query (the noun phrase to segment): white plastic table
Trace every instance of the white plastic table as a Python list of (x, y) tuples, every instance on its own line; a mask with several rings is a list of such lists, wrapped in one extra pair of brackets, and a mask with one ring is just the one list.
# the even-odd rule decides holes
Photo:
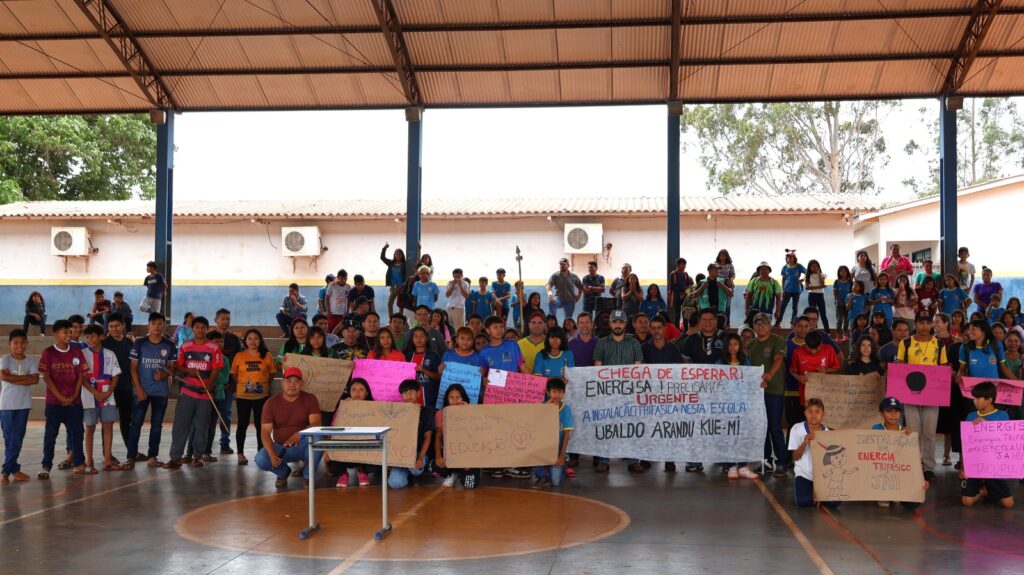
[(304, 540), (314, 534), (321, 527), (315, 520), (315, 480), (314, 455), (316, 451), (372, 450), (376, 449), (381, 451), (382, 472), (381, 476), (382, 490), (382, 527), (375, 535), (375, 540), (380, 540), (392, 531), (392, 526), (388, 520), (387, 482), (388, 476), (387, 449), (387, 437), (390, 427), (327, 427), (313, 427), (300, 431), (300, 436), (308, 439), (307, 468), (311, 470), (308, 491), (308, 504), (309, 526), (300, 533), (299, 537)]

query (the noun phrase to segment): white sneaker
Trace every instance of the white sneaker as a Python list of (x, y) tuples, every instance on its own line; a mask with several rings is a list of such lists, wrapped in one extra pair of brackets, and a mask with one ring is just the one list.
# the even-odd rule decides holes
[(748, 467), (740, 468), (738, 473), (740, 478), (747, 479), (758, 479), (759, 475), (755, 472), (751, 471)]
[(454, 474), (447, 477), (446, 477), (442, 483), (442, 486), (446, 488), (450, 488), (454, 486), (455, 478)]
[(738, 466), (732, 466), (728, 471), (727, 475), (728, 479), (732, 480), (740, 478), (739, 477)]

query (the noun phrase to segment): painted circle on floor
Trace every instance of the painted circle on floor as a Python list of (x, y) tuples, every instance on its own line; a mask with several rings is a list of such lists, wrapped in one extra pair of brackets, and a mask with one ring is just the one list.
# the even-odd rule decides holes
[[(360, 556), (360, 560), (407, 561), (476, 559), (526, 554), (581, 545), (614, 535), (629, 526), (630, 517), (621, 509), (595, 500), (553, 492), (491, 487), (469, 490), (434, 487), (389, 491), (389, 521), (394, 527), (392, 533)], [(316, 519), (321, 529), (305, 541), (297, 536), (308, 524), (308, 491), (298, 490), (222, 502), (198, 508), (180, 517), (173, 526), (182, 537), (202, 545), (262, 554), (342, 560), (368, 544), (382, 524), (380, 487), (316, 490)]]

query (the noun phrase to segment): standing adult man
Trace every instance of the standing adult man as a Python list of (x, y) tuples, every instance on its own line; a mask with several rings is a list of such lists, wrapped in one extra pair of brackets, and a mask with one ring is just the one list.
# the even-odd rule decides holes
[(326, 309), (329, 330), (333, 333), (337, 326), (343, 320), (349, 309), (348, 297), (352, 287), (347, 284), (347, 271), (342, 269), (337, 272), (335, 281), (327, 286), (325, 295)]
[(590, 314), (595, 313), (597, 298), (603, 296), (605, 289), (605, 280), (604, 276), (597, 273), (598, 265), (597, 261), (592, 260), (588, 262), (588, 273), (581, 280), (583, 296), (583, 311)]
[(108, 336), (101, 341), (101, 346), (111, 351), (116, 358), (121, 375), (114, 390), (114, 401), (118, 411), (120, 431), (124, 445), (128, 445), (132, 422), (133, 403), (132, 382), (128, 375), (131, 371), (131, 354), (133, 347), (133, 341), (125, 336), (125, 323), (119, 314), (111, 314), (107, 320)]
[(334, 274), (327, 274), (325, 278), (325, 285), (320, 288), (318, 295), (318, 313), (323, 315), (326, 319), (326, 292), (331, 283), (335, 281), (336, 277)]
[(725, 315), (729, 300), (733, 294), (733, 289), (728, 286), (727, 282), (719, 278), (717, 264), (713, 263), (708, 265), (707, 270), (707, 278), (698, 286), (693, 295), (699, 298), (702, 309), (711, 309), (718, 315)]
[(561, 258), (559, 262), (559, 270), (551, 275), (545, 287), (547, 292), (549, 313), (556, 316), (558, 310), (563, 310), (563, 318), (574, 318), (575, 305), (583, 295), (583, 287), (580, 278), (569, 269), (569, 259)]
[(621, 297), (622, 288), (626, 286), (628, 279), (632, 272), (632, 266), (628, 263), (623, 263), (620, 273), (620, 276), (613, 281), (610, 287), (611, 294), (614, 296), (616, 309), (621, 309), (622, 305), (622, 295)]
[[(279, 488), (287, 487), (287, 478), (293, 473), (289, 464), (306, 460), (308, 452), (308, 439), (299, 436), (299, 432), (306, 428), (321, 426), (321, 414), (318, 401), (313, 394), (302, 391), (302, 371), (296, 367), (290, 367), (283, 373), (282, 391), (268, 400), (262, 409), (261, 432), (263, 447), (256, 455), (255, 462), (259, 469), (273, 473), (276, 477), (275, 486)], [(319, 451), (314, 453), (313, 478), (323, 453)], [(309, 465), (303, 467), (302, 473), (307, 486), (311, 473)]]
[(299, 317), (306, 318), (307, 314), (307, 305), (306, 298), (300, 294), (298, 283), (291, 283), (288, 287), (288, 294), (283, 298), (282, 303), (276, 316), (277, 321), (283, 332), (283, 337), (288, 339), (291, 335), (291, 326), (294, 320)]
[[(131, 353), (131, 373), (135, 396), (132, 414), (132, 423), (128, 445), (128, 465), (133, 466), (136, 461), (148, 461), (147, 466), (153, 468), (162, 467), (162, 463), (158, 460), (162, 426), (168, 402), (169, 390), (168, 382), (175, 367), (177, 356), (177, 346), (163, 334), (166, 321), (163, 315), (157, 312), (150, 312), (148, 320), (148, 336), (135, 341)], [(147, 410), (151, 411), (149, 442), (147, 455), (140, 455), (137, 450)]]
[[(650, 337), (641, 345), (644, 364), (683, 364), (683, 359), (678, 349), (666, 339), (666, 321), (661, 315), (656, 315), (649, 320)], [(665, 461), (664, 466), (664, 472), (676, 472), (676, 464), (672, 461)], [(633, 322), (636, 323), (636, 317)]]
[[(947, 365), (946, 347), (932, 334), (932, 316), (926, 312), (916, 315), (915, 332), (912, 337), (898, 341), (898, 348), (895, 362), (916, 365)], [(908, 429), (918, 433), (920, 451), (925, 480), (929, 482), (935, 481), (935, 437), (940, 407), (933, 406), (911, 405), (904, 403), (904, 411), (905, 423)]]
[(890, 247), (890, 255), (885, 258), (881, 264), (881, 270), (887, 272), (892, 284), (895, 284), (895, 279), (900, 275), (904, 274), (909, 275), (913, 273), (913, 267), (911, 261), (900, 253), (900, 244), (894, 242)]
[(770, 275), (772, 270), (771, 266), (766, 261), (762, 261), (757, 268), (757, 276), (749, 281), (744, 294), (746, 324), (750, 325), (753, 319), (757, 314), (766, 313), (773, 317), (780, 317), (782, 289), (780, 283)]
[(547, 326), (544, 314), (541, 312), (534, 312), (530, 317), (528, 323), (528, 335), (517, 342), (527, 368), (527, 373), (533, 373), (534, 363), (537, 356), (543, 349), (545, 345)]
[[(220, 308), (215, 315), (215, 330), (222, 336), (221, 343), (222, 354), (229, 365), (234, 359), (235, 355), (242, 350), (242, 343), (240, 338), (230, 331), (231, 313), (227, 308)], [(230, 447), (230, 427), (232, 423), (233, 407), (235, 395), (235, 385), (228, 385), (224, 390), (224, 398), (215, 402), (227, 427), (218, 422), (216, 426), (220, 428), (220, 454), (225, 455), (233, 454), (234, 450)], [(216, 428), (212, 426), (209, 435), (208, 451), (212, 447), (215, 436)]]
[[(608, 318), (612, 333), (598, 341), (594, 353), (594, 366), (611, 365), (609, 366), (639, 364), (643, 361), (643, 354), (639, 343), (636, 339), (626, 335), (626, 314), (621, 310), (613, 310)], [(595, 469), (596, 473), (606, 473), (609, 469), (608, 458), (594, 456)], [(644, 473), (646, 470), (637, 458), (630, 458), (628, 462), (628, 470), (632, 473)]]
[(682, 320), (681, 313), (681, 309), (686, 298), (686, 292), (693, 284), (693, 280), (686, 271), (687, 262), (685, 258), (677, 258), (675, 269), (670, 273), (668, 291), (668, 307), (671, 312), (671, 319), (678, 326)]
[(582, 312), (576, 319), (578, 334), (576, 338), (570, 340), (568, 344), (569, 350), (573, 353), (574, 361), (576, 367), (589, 367), (593, 365), (593, 357), (596, 347), (598, 339), (594, 336), (594, 325), (592, 315), (588, 312)]
[[(677, 340), (676, 345), (682, 356), (684, 362), (696, 364), (714, 364), (721, 358), (724, 345), (724, 333), (718, 329), (718, 315), (714, 309), (704, 308), (698, 312), (698, 331), (688, 337)], [(704, 468), (702, 462), (687, 462), (685, 470), (689, 472), (703, 472)]]
[(783, 420), (785, 404), (785, 361), (787, 353), (786, 341), (781, 337), (772, 333), (773, 315), (767, 312), (760, 312), (752, 318), (755, 337), (748, 345), (748, 356), (751, 366), (762, 366), (764, 370), (761, 379), (767, 418), (768, 428), (765, 440), (764, 454), (765, 460), (771, 460), (774, 453), (774, 477), (785, 477), (789, 459), (789, 453), (784, 433)]
[(153, 261), (146, 263), (147, 275), (144, 279), (143, 285), (146, 287), (146, 294), (140, 305), (140, 311), (148, 313), (154, 312), (159, 313), (162, 311), (162, 302), (168, 288), (165, 277), (157, 271), (157, 264)]

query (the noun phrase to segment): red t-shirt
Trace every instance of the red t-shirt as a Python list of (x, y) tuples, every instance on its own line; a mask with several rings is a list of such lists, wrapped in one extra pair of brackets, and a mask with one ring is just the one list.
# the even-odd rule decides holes
[(299, 397), (293, 401), (287, 401), (282, 392), (270, 398), (263, 407), (261, 423), (273, 425), (272, 438), (275, 443), (282, 443), (299, 431), (310, 427), (309, 420), (310, 415), (320, 415), (319, 403), (315, 395), (301, 391)]
[[(68, 399), (73, 396), (73, 405), (81, 406), (81, 394), (75, 392), (80, 375), (88, 372), (88, 365), (80, 347), (73, 344), (64, 350), (57, 349), (56, 346), (51, 346), (43, 350), (38, 365), (39, 373), (48, 374), (61, 395)], [(48, 386), (45, 391), (45, 405), (62, 405), (52, 393)]]
[(374, 351), (371, 350), (366, 358), (370, 359), (391, 361), (402, 362), (406, 361), (405, 355), (400, 351), (394, 350), (382, 356), (377, 356)]
[[(839, 358), (832, 347), (826, 344), (823, 344), (818, 347), (817, 353), (811, 353), (806, 346), (802, 346), (794, 350), (790, 368), (792, 372), (801, 375), (818, 371), (822, 367), (837, 369), (841, 368)], [(799, 387), (799, 393), (801, 405), (805, 404), (805, 386), (802, 382)]]
[[(184, 372), (181, 378), (185, 383), (181, 387), (181, 393), (196, 399), (206, 399), (206, 394), (203, 390), (204, 386), (212, 391), (215, 381), (214, 373), (223, 367), (223, 357), (220, 349), (214, 342), (206, 341), (198, 345), (193, 339), (184, 343), (178, 352), (177, 364)], [(196, 371), (201, 379), (196, 378)]]

